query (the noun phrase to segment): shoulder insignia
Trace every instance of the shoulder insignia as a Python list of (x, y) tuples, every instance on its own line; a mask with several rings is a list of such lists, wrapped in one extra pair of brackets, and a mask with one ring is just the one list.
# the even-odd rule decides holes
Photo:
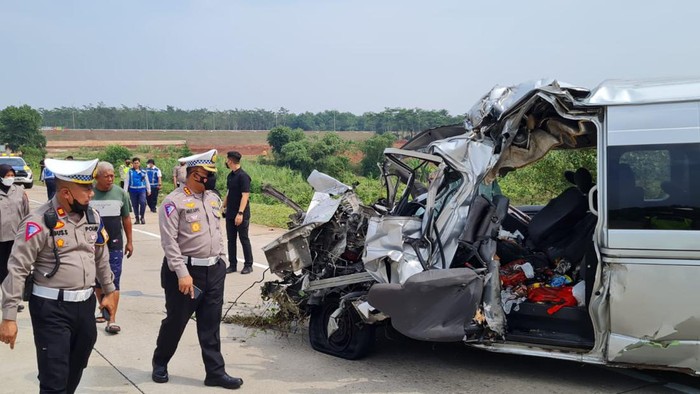
[(35, 235), (42, 231), (42, 227), (38, 224), (34, 222), (29, 222), (26, 224), (25, 235), (25, 241), (29, 240)]
[(192, 195), (192, 193), (188, 187), (184, 187), (183, 190), (185, 193), (185, 194), (189, 196), (190, 195)]
[(62, 207), (58, 207), (56, 211), (60, 218), (66, 216), (66, 212), (65, 211)]
[(165, 212), (167, 217), (170, 217), (171, 215), (176, 209), (175, 205), (172, 203), (166, 203), (164, 206)]
[(108, 241), (109, 237), (102, 221), (100, 219), (100, 223), (98, 229), (98, 234), (96, 238), (95, 243), (96, 245), (101, 246), (105, 245)]
[(57, 230), (63, 228), (65, 225), (66, 224), (62, 221), (58, 220), (54, 228), (54, 230)]

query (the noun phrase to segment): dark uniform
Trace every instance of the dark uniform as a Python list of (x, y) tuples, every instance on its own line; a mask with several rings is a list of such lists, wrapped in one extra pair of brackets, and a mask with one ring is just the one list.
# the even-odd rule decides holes
[[(9, 274), (2, 285), (3, 300), (2, 305), (3, 320), (16, 320), (17, 307), (21, 301), (27, 275), (33, 275), (34, 285), (29, 304), (37, 355), (40, 389), (42, 393), (75, 392), (96, 340), (97, 335), (94, 317), (95, 301), (92, 287), (98, 277), (106, 295), (114, 291), (113, 276), (109, 266), (109, 256), (105, 245), (107, 238), (98, 213), (90, 207), (86, 213), (67, 213), (55, 197), (24, 218), (16, 235), (15, 242), (8, 265)], [(46, 228), (45, 213), (53, 210), (58, 220), (53, 229)], [(61, 161), (46, 159), (46, 165), (60, 178)], [(60, 266), (53, 276), (47, 277), (57, 264), (53, 249), (59, 254)], [(85, 172), (91, 174), (97, 164), (96, 160), (86, 163)], [(87, 175), (77, 174), (78, 184), (87, 182)], [(73, 161), (78, 165), (82, 162)]]
[[(159, 217), (161, 241), (165, 256), (161, 271), (161, 284), (165, 292), (167, 317), (162, 321), (153, 358), (154, 371), (153, 380), (161, 383), (168, 382), (167, 365), (175, 352), (183, 332), (193, 313), (196, 313), (197, 331), (206, 373), (205, 385), (219, 385), (218, 380), (227, 377), (220, 342), (220, 324), (222, 313), (226, 260), (223, 238), (220, 226), (222, 200), (211, 190), (206, 190), (201, 194), (196, 194), (184, 185), (172, 192), (165, 198), (159, 211)], [(179, 291), (178, 279), (191, 276), (194, 284), (201, 292), (194, 298)], [(189, 167), (200, 165), (208, 160), (197, 159), (204, 155), (196, 155), (180, 160), (187, 162)], [(209, 158), (215, 160), (216, 150), (208, 151)], [(201, 165), (209, 171), (216, 167)]]
[(241, 224), (236, 226), (235, 221), (242, 198), (242, 193), (250, 193), (251, 178), (241, 167), (235, 171), (231, 171), (227, 177), (227, 184), (228, 194), (226, 222), (227, 237), (229, 262), (231, 271), (237, 271), (237, 238), (239, 239), (243, 250), (244, 262), (244, 267), (252, 268), (253, 262), (252, 246), (249, 238), (250, 210), (250, 203), (246, 204)]

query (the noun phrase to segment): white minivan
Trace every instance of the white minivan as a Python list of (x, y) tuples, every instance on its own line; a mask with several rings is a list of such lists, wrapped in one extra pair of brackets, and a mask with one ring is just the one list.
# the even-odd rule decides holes
[[(460, 341), (485, 350), (622, 366), (670, 369), (696, 374), (700, 373), (700, 291), (700, 226), (700, 80), (658, 81), (606, 81), (591, 91), (550, 80), (542, 80), (511, 87), (495, 87), (468, 112), (464, 124), (427, 130), (397, 149), (387, 148), (382, 169), (387, 196), (369, 206), (360, 203), (352, 188), (314, 172), (309, 180), (317, 192), (309, 209), (283, 236), (264, 248), (272, 271), (283, 279), (265, 286), (268, 292), (283, 291), (310, 313), (310, 340), (316, 350), (346, 358), (363, 357), (373, 345), (374, 326), (387, 323), (408, 337), (428, 341)], [(543, 207), (518, 209), (493, 186), (499, 177), (533, 163), (556, 149), (596, 149), (597, 169), (573, 169), (567, 175), (573, 184)], [(590, 170), (598, 174), (595, 182)]]

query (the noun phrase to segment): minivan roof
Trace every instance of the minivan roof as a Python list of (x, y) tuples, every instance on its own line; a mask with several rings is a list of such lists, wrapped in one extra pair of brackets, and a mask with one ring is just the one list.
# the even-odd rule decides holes
[(596, 106), (603, 105), (622, 105), (690, 101), (700, 100), (700, 77), (679, 79), (655, 79), (633, 80), (606, 80), (593, 90), (589, 96), (581, 101), (586, 105)]

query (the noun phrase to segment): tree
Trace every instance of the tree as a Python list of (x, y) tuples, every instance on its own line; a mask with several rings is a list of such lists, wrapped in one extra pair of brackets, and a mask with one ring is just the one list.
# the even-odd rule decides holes
[(7, 143), (10, 149), (14, 150), (23, 145), (40, 149), (44, 149), (46, 145), (46, 139), (40, 129), (42, 118), (40, 113), (28, 105), (24, 105), (20, 107), (10, 106), (0, 112), (0, 137), (4, 143)]
[(106, 161), (112, 163), (115, 167), (123, 163), (125, 159), (131, 159), (132, 155), (131, 151), (127, 148), (123, 146), (119, 145), (108, 145), (99, 157), (100, 161)]
[(376, 135), (365, 141), (362, 147), (362, 149), (364, 156), (360, 164), (362, 175), (375, 177), (379, 175), (379, 169), (377, 164), (383, 162), (384, 157), (383, 153), (386, 148), (391, 147), (396, 138), (391, 134), (382, 134), (380, 135)]

